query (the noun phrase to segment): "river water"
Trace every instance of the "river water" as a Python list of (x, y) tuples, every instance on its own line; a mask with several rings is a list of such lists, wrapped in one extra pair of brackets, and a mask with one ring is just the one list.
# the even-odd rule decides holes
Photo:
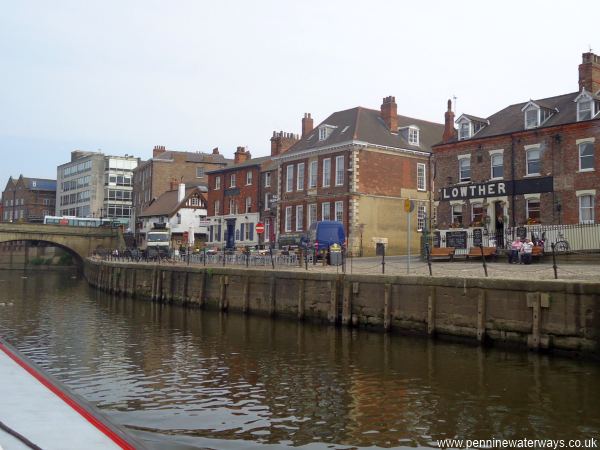
[(72, 274), (0, 271), (0, 335), (61, 381), (89, 400), (153, 449), (181, 449), (204, 448), (231, 449), (296, 447), (305, 448), (436, 448), (437, 439), (454, 438), (583, 439), (600, 437), (600, 366), (595, 363), (507, 350), (487, 349), (461, 344), (264, 318), (195, 310), (111, 296), (91, 289), (82, 279)]

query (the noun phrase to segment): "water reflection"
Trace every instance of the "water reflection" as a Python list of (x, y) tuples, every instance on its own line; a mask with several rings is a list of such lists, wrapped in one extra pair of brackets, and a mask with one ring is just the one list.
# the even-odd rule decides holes
[(119, 422), (139, 432), (155, 448), (245, 448), (260, 445), (322, 447), (434, 447), (438, 438), (587, 438), (598, 435), (600, 428), (600, 368), (593, 363), (428, 341), (421, 339), (323, 327), (292, 322), (199, 311), (113, 297), (91, 289), (81, 280), (58, 274), (26, 274), (0, 271), (0, 326), (2, 336)]

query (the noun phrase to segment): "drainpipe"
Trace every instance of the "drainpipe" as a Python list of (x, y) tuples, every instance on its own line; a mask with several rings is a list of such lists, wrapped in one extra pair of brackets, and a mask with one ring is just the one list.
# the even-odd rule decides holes
[(511, 202), (510, 206), (512, 207), (511, 222), (511, 226), (513, 229), (516, 227), (515, 214), (516, 210), (515, 205), (515, 138), (514, 134), (511, 134), (511, 182), (512, 186), (511, 193)]

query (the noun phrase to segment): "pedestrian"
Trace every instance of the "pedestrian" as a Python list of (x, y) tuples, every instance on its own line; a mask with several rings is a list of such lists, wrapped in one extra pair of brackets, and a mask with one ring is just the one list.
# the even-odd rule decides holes
[(509, 264), (516, 264), (520, 262), (520, 252), (523, 244), (521, 240), (517, 238), (512, 242), (508, 260)]
[(533, 247), (533, 243), (529, 240), (531, 239), (526, 238), (525, 241), (522, 246), (521, 251), (521, 260), (523, 264), (531, 264)]

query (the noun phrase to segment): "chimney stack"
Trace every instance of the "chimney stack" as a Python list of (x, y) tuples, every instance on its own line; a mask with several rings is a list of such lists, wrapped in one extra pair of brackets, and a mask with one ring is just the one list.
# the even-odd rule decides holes
[(455, 115), (452, 109), (452, 103), (450, 99), (448, 101), (448, 108), (445, 114), (445, 126), (442, 139), (442, 143), (446, 143), (456, 138), (456, 130), (454, 127), (454, 119)]
[(176, 201), (180, 202), (184, 199), (185, 195), (186, 185), (183, 183), (179, 183), (178, 188), (178, 200)]
[(314, 126), (313, 124), (313, 120), (310, 113), (305, 113), (303, 118), (302, 119), (302, 138), (305, 138), (308, 134), (312, 132)]
[(249, 151), (248, 151), (243, 147), (239, 146), (236, 151), (234, 155), (234, 164), (239, 164), (251, 159), (251, 155)]
[(216, 148), (213, 148), (212, 153), (213, 155), (217, 155), (219, 154), (219, 150), (218, 147), (214, 147)]
[(169, 183), (170, 189), (168, 190), (172, 191), (177, 190), (178, 186), (178, 182), (175, 178), (171, 178)]
[(166, 151), (165, 146), (162, 146), (156, 145), (153, 150), (153, 157), (156, 157), (160, 155)]
[(271, 156), (276, 156), (287, 151), (294, 144), (299, 141), (298, 135), (291, 133), (281, 131), (279, 132), (273, 131), (273, 135), (271, 139)]
[(579, 92), (584, 88), (589, 92), (593, 94), (598, 94), (600, 91), (600, 57), (592, 52), (582, 53), (582, 62), (579, 66)]
[(384, 121), (390, 132), (397, 133), (398, 131), (397, 105), (393, 96), (389, 96), (384, 98), (381, 107), (381, 116)]

